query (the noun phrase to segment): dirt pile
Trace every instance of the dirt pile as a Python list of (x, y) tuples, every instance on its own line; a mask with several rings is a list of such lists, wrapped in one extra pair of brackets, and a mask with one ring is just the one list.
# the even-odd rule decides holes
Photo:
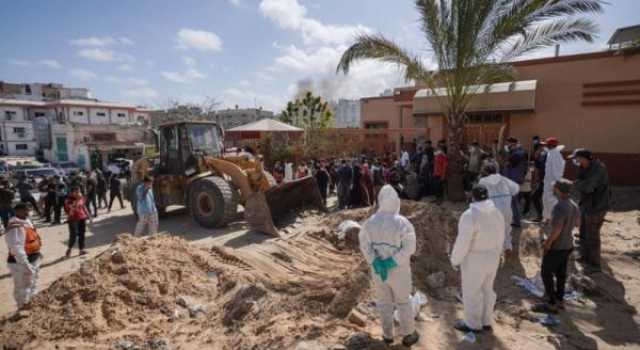
[[(444, 286), (457, 285), (459, 279), (458, 274), (452, 269), (448, 254), (451, 250), (457, 234), (458, 219), (463, 210), (463, 206), (454, 204), (435, 205), (431, 203), (402, 200), (400, 213), (408, 218), (416, 230), (417, 249), (412, 261), (412, 269), (414, 276), (414, 285), (424, 292), (433, 292), (433, 288), (427, 285), (428, 277), (436, 273), (444, 272)], [(331, 214), (323, 221), (321, 226), (327, 228), (323, 231), (330, 233), (330, 238), (336, 245), (340, 246), (334, 234), (338, 225), (345, 220), (351, 220), (363, 223), (374, 211), (369, 208), (359, 208), (361, 209), (347, 210)], [(358, 245), (351, 242), (352, 237), (347, 237), (347, 241), (343, 248), (357, 250)]]

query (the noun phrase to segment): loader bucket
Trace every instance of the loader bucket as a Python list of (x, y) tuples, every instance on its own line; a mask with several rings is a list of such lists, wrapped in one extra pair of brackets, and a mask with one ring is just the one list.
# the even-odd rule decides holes
[(324, 210), (324, 205), (315, 178), (311, 177), (304, 178), (280, 184), (271, 188), (265, 192), (253, 192), (247, 199), (245, 205), (245, 219), (253, 230), (259, 231), (274, 236), (279, 237), (280, 235), (273, 222), (276, 219), (291, 211), (298, 210), (309, 206)]

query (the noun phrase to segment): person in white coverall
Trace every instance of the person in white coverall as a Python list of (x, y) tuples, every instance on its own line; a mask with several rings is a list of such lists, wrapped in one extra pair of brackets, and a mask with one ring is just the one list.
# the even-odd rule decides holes
[(554, 186), (555, 182), (563, 178), (565, 167), (565, 161), (561, 153), (565, 146), (563, 145), (558, 145), (559, 141), (555, 138), (547, 138), (544, 143), (547, 148), (547, 153), (545, 167), (545, 173), (543, 181), (543, 221), (548, 222), (551, 218), (551, 213), (558, 201), (554, 194)]
[(505, 221), (501, 213), (488, 198), (489, 194), (487, 189), (480, 184), (472, 189), (473, 202), (460, 218), (458, 226), (458, 234), (451, 255), (451, 262), (454, 267), (461, 266), (462, 292), (464, 308), (464, 320), (458, 320), (454, 326), (458, 330), (465, 332), (491, 331), (496, 297), (493, 287), (500, 261), (504, 239)]
[(414, 344), (419, 340), (419, 336), (415, 329), (415, 315), (410, 302), (410, 295), (412, 291), (412, 282), (410, 258), (416, 251), (416, 240), (414, 227), (406, 217), (399, 215), (400, 207), (400, 200), (396, 191), (391, 185), (384, 185), (378, 195), (378, 210), (363, 225), (359, 235), (360, 248), (366, 260), (371, 267), (374, 289), (381, 314), (384, 341), (388, 344), (393, 343), (394, 331), (394, 310), (398, 311), (400, 333), (403, 337), (403, 345), (408, 347)]
[(487, 189), (489, 198), (501, 213), (504, 220), (504, 240), (503, 249), (510, 254), (513, 248), (511, 233), (512, 229), (511, 225), (513, 216), (511, 202), (513, 197), (519, 193), (520, 187), (517, 183), (497, 173), (497, 168), (492, 165), (486, 165), (482, 170), (483, 177), (480, 179), (478, 185), (484, 186)]
[(14, 208), (16, 216), (10, 219), (8, 225), (8, 229), (5, 238), (9, 253), (8, 266), (12, 276), (14, 284), (14, 296), (18, 309), (22, 308), (37, 293), (37, 284), (40, 265), (42, 258), (40, 251), (41, 242), (33, 224), (28, 217), (29, 209), (27, 205), (23, 203), (19, 203)]

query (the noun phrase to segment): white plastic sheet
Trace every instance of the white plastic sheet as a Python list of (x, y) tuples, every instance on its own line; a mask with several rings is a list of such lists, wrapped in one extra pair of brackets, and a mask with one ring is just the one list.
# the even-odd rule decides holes
[(358, 223), (352, 220), (345, 220), (338, 226), (337, 235), (337, 236), (339, 240), (344, 240), (347, 232), (353, 229), (360, 229), (361, 227), (362, 226)]
[[(427, 304), (428, 300), (425, 294), (419, 291), (416, 291), (410, 298), (410, 303), (411, 303), (414, 314), (414, 318), (418, 318), (421, 310), (423, 306)], [(399, 317), (397, 309), (394, 313), (394, 320), (399, 323)]]

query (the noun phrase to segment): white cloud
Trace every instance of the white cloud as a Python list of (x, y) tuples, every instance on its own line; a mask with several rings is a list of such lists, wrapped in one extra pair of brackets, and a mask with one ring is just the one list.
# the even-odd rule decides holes
[(372, 32), (369, 28), (361, 25), (344, 25), (338, 26), (325, 24), (315, 19), (307, 17), (307, 9), (296, 0), (262, 0), (260, 4), (260, 10), (263, 15), (275, 21), (281, 28), (300, 31), (306, 44), (317, 42), (325, 44), (343, 44), (352, 40), (355, 34)]
[(130, 77), (118, 77), (110, 76), (105, 79), (107, 82), (120, 84), (129, 85), (140, 86), (147, 85), (148, 81), (144, 79), (140, 78)]
[(121, 44), (130, 46), (135, 44), (134, 43), (133, 40), (127, 37), (120, 37), (119, 40)]
[(92, 37), (80, 38), (71, 40), (71, 44), (76, 46), (87, 47), (103, 47), (115, 45), (119, 42), (112, 37), (108, 36), (104, 37)]
[(122, 71), (132, 71), (133, 69), (133, 67), (131, 65), (127, 64), (121, 64), (116, 67), (117, 70)]
[(200, 51), (221, 51), (222, 47), (222, 41), (215, 33), (201, 30), (182, 28), (177, 34), (178, 49), (187, 50), (192, 49)]
[(228, 0), (229, 2), (230, 3), (235, 6), (238, 7), (242, 6), (243, 4), (241, 0)]
[[(396, 66), (372, 60), (361, 61), (353, 66), (348, 75), (336, 74), (336, 65), (347, 46), (325, 47), (302, 49), (292, 45), (283, 51), (282, 55), (276, 58), (275, 63), (269, 70), (275, 74), (282, 74), (286, 73), (288, 77), (298, 77), (299, 80), (310, 79), (313, 83), (314, 92), (328, 99), (347, 98), (359, 98), (367, 96), (376, 96), (386, 89), (406, 84), (400, 71)], [(289, 90), (289, 98), (293, 95)]]
[(101, 48), (95, 47), (97, 48), (88, 48), (82, 49), (78, 51), (78, 55), (83, 58), (100, 62), (117, 62), (134, 61), (133, 57), (127, 54), (119, 54), (112, 50), (108, 49)]
[(45, 59), (40, 61), (39, 62), (39, 63), (53, 69), (61, 69), (62, 67), (62, 66), (57, 60), (49, 59)]
[(240, 86), (245, 87), (250, 87), (251, 85), (251, 83), (247, 80), (241, 80), (239, 83)]
[(17, 59), (9, 59), (8, 62), (13, 65), (20, 66), (29, 66), (30, 64), (30, 62), (25, 60)]
[(196, 60), (194, 58), (187, 56), (183, 56), (182, 58), (183, 62), (187, 65), (192, 66), (196, 64)]
[(92, 80), (97, 78), (97, 75), (91, 71), (90, 70), (82, 69), (76, 68), (78, 69), (71, 69), (69, 70), (69, 74), (73, 77), (77, 79), (85, 81), (88, 80)]
[(140, 87), (138, 88), (128, 89), (123, 91), (122, 94), (125, 97), (132, 99), (156, 99), (159, 95), (157, 91), (152, 88), (148, 87)]
[(204, 75), (195, 69), (191, 68), (183, 72), (169, 72), (165, 71), (160, 74), (167, 80), (175, 83), (179, 83), (186, 84), (194, 82), (194, 81), (204, 79), (205, 77)]

